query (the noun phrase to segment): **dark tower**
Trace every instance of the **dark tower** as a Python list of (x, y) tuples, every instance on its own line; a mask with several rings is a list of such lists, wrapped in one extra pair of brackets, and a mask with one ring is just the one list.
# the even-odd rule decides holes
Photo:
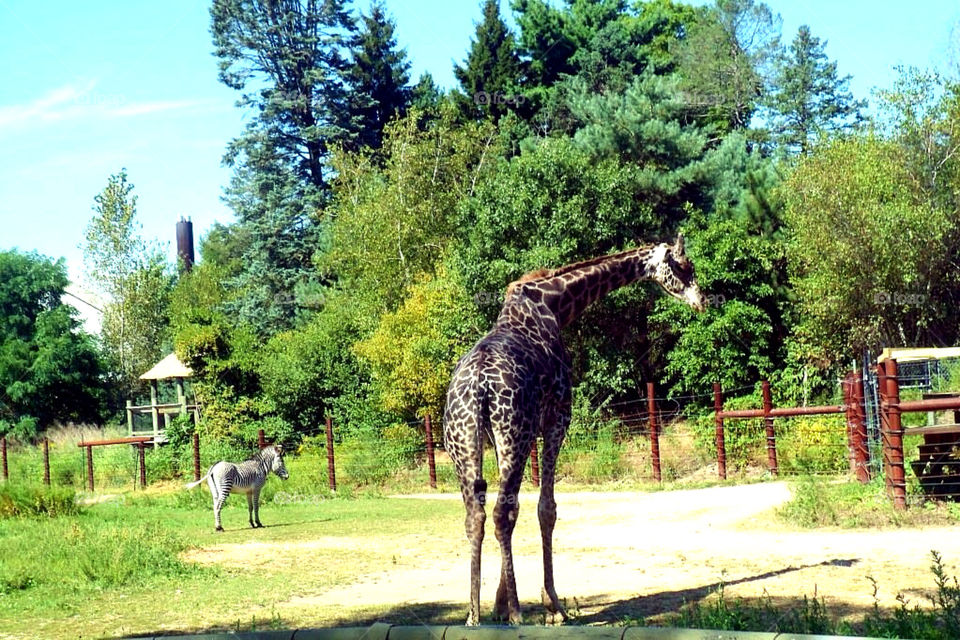
[(178, 262), (181, 266), (182, 272), (189, 272), (193, 266), (194, 260), (194, 247), (192, 222), (188, 219), (181, 218), (176, 225), (177, 251)]

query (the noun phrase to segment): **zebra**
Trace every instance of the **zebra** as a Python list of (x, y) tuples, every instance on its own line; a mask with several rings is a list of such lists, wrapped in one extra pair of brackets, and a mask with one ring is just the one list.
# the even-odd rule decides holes
[(264, 527), (259, 519), (259, 495), (270, 471), (286, 481), (289, 476), (283, 461), (283, 451), (280, 445), (271, 445), (262, 449), (248, 460), (237, 464), (224, 461), (216, 462), (201, 479), (186, 485), (185, 489), (192, 489), (206, 480), (212, 496), (215, 517), (216, 531), (223, 531), (220, 514), (223, 504), (232, 491), (246, 494), (247, 498), (249, 521), (252, 528)]

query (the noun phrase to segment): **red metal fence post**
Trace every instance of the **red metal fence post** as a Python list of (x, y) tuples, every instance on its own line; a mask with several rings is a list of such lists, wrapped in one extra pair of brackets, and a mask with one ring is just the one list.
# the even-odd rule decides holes
[(258, 433), (258, 449), (264, 449), (267, 445), (265, 438), (264, 430), (259, 428)]
[(143, 490), (146, 486), (145, 452), (145, 447), (143, 442), (137, 444), (138, 450), (139, 474), (140, 486)]
[(660, 427), (658, 417), (657, 405), (655, 395), (655, 386), (653, 382), (647, 382), (647, 388), (649, 425), (651, 444), (651, 461), (654, 480), (660, 482), (662, 481), (661, 472), (661, 466), (659, 442), (659, 433)]
[(885, 360), (877, 364), (877, 389), (879, 406), (880, 420), (881, 451), (883, 474), (886, 489), (888, 496), (892, 494), (892, 478), (889, 467), (889, 458), (890, 460), (888, 433), (889, 429), (888, 423), (889, 418), (886, 380), (887, 376), (885, 362)]
[(199, 481), (201, 477), (200, 457), (199, 435), (195, 430), (192, 437), (193, 443), (193, 458), (194, 480)]
[(5, 436), (0, 437), (0, 458), (2, 458), (2, 472), (4, 481), (7, 481), (9, 478), (8, 468), (7, 447), (7, 440)]
[(723, 480), (727, 479), (726, 466), (726, 455), (724, 437), (724, 423), (722, 415), (723, 409), (723, 395), (721, 386), (719, 382), (714, 383), (714, 402), (716, 426), (716, 442), (718, 469), (719, 478)]
[(425, 426), (426, 448), (429, 476), (429, 484), (432, 489), (437, 489), (435, 457), (433, 436), (430, 413), (425, 416)]
[(895, 359), (886, 360), (888, 416), (889, 465), (891, 474), (890, 484), (895, 508), (901, 510), (906, 509), (906, 491), (903, 444), (902, 442), (903, 432), (901, 421), (901, 416), (898, 371), (897, 363)]
[(336, 491), (335, 461), (334, 456), (333, 433), (331, 417), (327, 416), (326, 419), (326, 435), (327, 451), (328, 473), (328, 483), (331, 491)]
[(51, 482), (50, 479), (49, 447), (49, 439), (45, 437), (43, 441), (43, 462), (44, 466), (43, 481), (45, 485), (49, 486)]
[(94, 490), (94, 472), (92, 450), (92, 446), (86, 446), (86, 457), (88, 477), (88, 490), (93, 493)]
[(856, 469), (857, 479), (862, 483), (868, 483), (871, 478), (866, 417), (866, 412), (864, 404), (864, 396), (863, 375), (855, 372), (852, 389), (852, 396), (854, 407), (854, 437)]
[(530, 459), (531, 463), (531, 480), (534, 487), (540, 487), (539, 469), (538, 446), (536, 436), (535, 436), (531, 445)]
[(769, 415), (772, 410), (772, 396), (769, 381), (764, 380), (762, 383), (762, 397), (764, 416), (764, 422), (766, 437), (766, 444), (768, 459), (768, 468), (770, 473), (776, 477), (778, 474), (778, 467), (774, 423), (774, 418)]

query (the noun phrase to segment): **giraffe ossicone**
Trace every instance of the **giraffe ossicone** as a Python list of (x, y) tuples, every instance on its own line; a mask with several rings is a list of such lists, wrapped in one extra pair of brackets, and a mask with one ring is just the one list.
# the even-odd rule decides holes
[(640, 280), (654, 280), (669, 294), (701, 312), (708, 305), (697, 284), (693, 266), (686, 254), (682, 235), (672, 244), (653, 244), (552, 269), (542, 269), (528, 273), (508, 286), (503, 306), (494, 327), (457, 364), (449, 386), (444, 417), (444, 443), (456, 467), (466, 512), (465, 529), (471, 548), (470, 606), (466, 624), (479, 625), (480, 561), (485, 522), (486, 482), (481, 474), (484, 438), (493, 444), (499, 469), (499, 494), (493, 510), (495, 534), (501, 548), (501, 573), (495, 601), (495, 617), (513, 624), (522, 623), (512, 556), (512, 536), (519, 509), (518, 494), (527, 458), (538, 434), (544, 439), (540, 461), (540, 494), (538, 509), (543, 550), (544, 579), (541, 599), (548, 612), (567, 618), (556, 592), (553, 578), (552, 539), (556, 516), (554, 485), (557, 457), (571, 417), (571, 363), (561, 338), (561, 329), (575, 320), (592, 303), (614, 290)]

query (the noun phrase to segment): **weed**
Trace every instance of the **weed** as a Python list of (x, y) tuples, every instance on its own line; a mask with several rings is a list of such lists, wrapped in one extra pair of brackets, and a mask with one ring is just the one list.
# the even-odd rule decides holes
[(46, 487), (42, 485), (37, 485), (4, 483), (0, 487), (0, 518), (5, 518), (43, 515), (52, 517), (77, 514), (81, 510), (77, 504), (75, 492), (72, 488), (60, 487)]

